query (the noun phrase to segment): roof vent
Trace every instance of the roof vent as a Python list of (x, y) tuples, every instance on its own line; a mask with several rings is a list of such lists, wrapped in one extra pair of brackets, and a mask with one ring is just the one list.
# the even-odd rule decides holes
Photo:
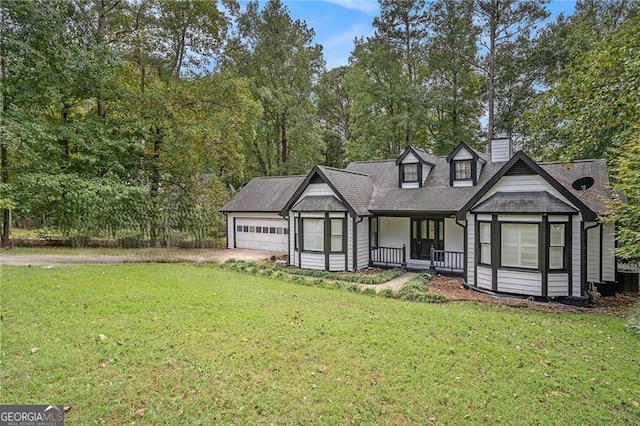
[(593, 186), (595, 181), (592, 177), (587, 176), (575, 180), (572, 184), (573, 189), (577, 190), (581, 190), (585, 191)]

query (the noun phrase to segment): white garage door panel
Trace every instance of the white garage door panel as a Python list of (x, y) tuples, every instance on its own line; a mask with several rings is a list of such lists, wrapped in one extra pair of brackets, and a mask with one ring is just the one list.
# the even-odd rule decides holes
[[(241, 218), (236, 218), (236, 230), (235, 234), (236, 240), (236, 248), (242, 248), (281, 252), (283, 253), (287, 252), (287, 247), (288, 235), (284, 232), (288, 225), (286, 220), (282, 219)], [(259, 227), (261, 232), (257, 232)], [(271, 233), (272, 230), (277, 233)]]

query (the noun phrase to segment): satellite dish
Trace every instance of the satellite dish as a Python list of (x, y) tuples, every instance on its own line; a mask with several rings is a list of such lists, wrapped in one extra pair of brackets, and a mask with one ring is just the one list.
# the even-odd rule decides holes
[(588, 177), (583, 177), (575, 180), (572, 184), (572, 187), (576, 190), (586, 190), (590, 188), (594, 185), (595, 180), (591, 177), (587, 176)]

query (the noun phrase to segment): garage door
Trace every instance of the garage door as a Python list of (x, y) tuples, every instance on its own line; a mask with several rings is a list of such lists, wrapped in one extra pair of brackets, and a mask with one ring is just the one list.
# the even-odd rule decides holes
[(241, 248), (280, 252), (284, 253), (287, 252), (288, 233), (287, 221), (283, 219), (240, 218), (235, 218), (236, 227), (235, 238), (237, 248)]

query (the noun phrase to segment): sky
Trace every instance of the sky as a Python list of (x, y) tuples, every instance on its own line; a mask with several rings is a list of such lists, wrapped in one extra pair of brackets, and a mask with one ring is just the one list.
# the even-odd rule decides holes
[[(315, 43), (322, 45), (327, 69), (347, 64), (349, 56), (353, 48), (353, 42), (356, 37), (369, 37), (375, 32), (372, 24), (374, 17), (379, 16), (379, 5), (377, 0), (281, 0), (288, 9), (292, 18), (307, 22), (308, 27), (315, 31)], [(571, 14), (575, 6), (575, 0), (552, 0), (548, 7), (553, 17), (560, 13)]]

